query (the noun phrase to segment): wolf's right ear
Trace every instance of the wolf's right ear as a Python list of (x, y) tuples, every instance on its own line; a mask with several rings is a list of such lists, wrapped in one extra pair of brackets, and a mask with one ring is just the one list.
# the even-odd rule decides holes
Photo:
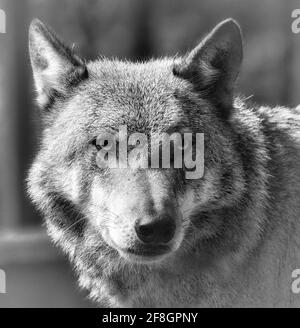
[(242, 37), (239, 25), (232, 19), (227, 19), (216, 26), (202, 41), (202, 42), (184, 57), (179, 63), (175, 63), (173, 70), (175, 75), (190, 81), (194, 86), (196, 90), (200, 92), (202, 96), (208, 96), (217, 106), (221, 110), (220, 114), (224, 117), (228, 117), (232, 106), (233, 92), (235, 84), (240, 68), (243, 54), (242, 43)]
[(30, 57), (33, 71), (34, 79), (38, 97), (37, 98), (38, 104), (43, 108), (47, 107), (53, 100), (57, 96), (62, 96), (67, 95), (69, 87), (79, 82), (83, 79), (87, 77), (88, 73), (84, 61), (74, 54), (72, 50), (63, 44), (50, 28), (37, 19), (34, 19), (31, 23), (29, 30), (29, 45)]

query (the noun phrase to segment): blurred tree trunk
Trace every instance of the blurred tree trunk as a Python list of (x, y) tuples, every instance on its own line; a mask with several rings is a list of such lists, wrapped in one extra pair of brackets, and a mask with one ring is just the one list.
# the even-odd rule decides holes
[[(6, 29), (6, 34), (0, 34), (0, 113), (0, 214), (0, 225), (1, 229), (5, 228), (9, 229), (18, 226), (20, 215), (20, 198), (18, 180), (18, 173), (17, 134), (17, 108), (15, 100), (18, 99), (14, 83), (16, 79), (14, 65), (14, 59), (13, 54), (15, 50), (16, 42), (14, 35), (14, 31), (16, 24), (13, 20), (13, 2), (8, 0), (0, 0), (0, 8), (5, 11), (7, 24)], [(22, 6), (24, 1), (21, 2)]]
[[(289, 28), (292, 46), (292, 54), (293, 54), (291, 59), (290, 66), (291, 80), (292, 80), (290, 92), (290, 101), (292, 106), (295, 106), (300, 105), (300, 33), (298, 34), (294, 34), (291, 29), (291, 25)], [(292, 0), (291, 2), (292, 4), (290, 10), (290, 26), (295, 18), (291, 18), (291, 14), (294, 9), (300, 9), (300, 4), (298, 0)]]
[(155, 1), (147, 0), (139, 1), (141, 0), (135, 0), (135, 14), (136, 18), (135, 25), (135, 36), (136, 34), (135, 43), (132, 52), (132, 58), (140, 60), (146, 60), (150, 58), (152, 54), (153, 45), (152, 42), (152, 36), (151, 23), (153, 19), (153, 6), (155, 6)]
[(284, 34), (285, 40), (285, 52), (283, 60), (283, 64), (282, 71), (283, 71), (282, 78), (283, 81), (282, 86), (282, 96), (281, 103), (286, 106), (292, 106), (294, 99), (293, 91), (294, 79), (294, 71), (295, 59), (298, 63), (295, 65), (300, 64), (299, 60), (296, 59), (295, 54), (297, 53), (297, 49), (295, 49), (293, 39), (293, 34), (291, 28), (291, 19), (290, 17), (293, 10), (290, 6), (283, 2), (280, 3), (282, 8), (277, 15), (282, 15), (282, 13), (287, 13), (283, 16), (286, 18), (282, 22), (282, 29)]
[(26, 192), (26, 175), (33, 158), (34, 150), (34, 145), (37, 144), (36, 137), (36, 128), (33, 120), (37, 118), (34, 103), (34, 99), (35, 95), (32, 91), (31, 69), (28, 48), (28, 30), (30, 21), (28, 16), (31, 11), (29, 9), (29, 0), (12, 1), (13, 25), (14, 52), (12, 55), (13, 65), (12, 72), (13, 86), (10, 94), (12, 105), (16, 113), (16, 129), (17, 145), (16, 143), (18, 165), (17, 176), (17, 183), (18, 197), (22, 214), (20, 221), (22, 225), (27, 224), (32, 224), (38, 222), (39, 218), (27, 197)]

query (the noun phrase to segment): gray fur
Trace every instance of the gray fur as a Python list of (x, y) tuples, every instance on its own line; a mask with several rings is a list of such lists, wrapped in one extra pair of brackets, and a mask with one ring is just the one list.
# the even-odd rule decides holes
[[(234, 21), (228, 20), (218, 27), (200, 46), (183, 58), (164, 58), (142, 63), (135, 63), (104, 59), (85, 64), (80, 59), (80, 66), (88, 73), (76, 76), (76, 83), (65, 84), (65, 73), (52, 84), (45, 78), (39, 92), (50, 91), (46, 95), (47, 110), (42, 114), (45, 125), (39, 151), (29, 172), (28, 189), (30, 197), (45, 217), (49, 235), (68, 255), (78, 274), (80, 285), (90, 291), (91, 297), (101, 306), (183, 307), (196, 306), (294, 306), (300, 302), (290, 291), (291, 272), (299, 262), (298, 240), (299, 236), (300, 193), (299, 150), (300, 126), (299, 111), (295, 109), (259, 107), (234, 96), (234, 85), (241, 59), (241, 39), (239, 29)], [(103, 131), (116, 129), (123, 124), (127, 124), (129, 132), (157, 133), (171, 130), (201, 132), (205, 134), (205, 173), (203, 179), (186, 181), (180, 170), (173, 170), (101, 171), (95, 164), (95, 150), (90, 141)], [(133, 211), (120, 202), (125, 199), (139, 204), (137, 210), (144, 212), (150, 198), (155, 211), (160, 211), (167, 200), (175, 210), (174, 219), (184, 232), (180, 245), (164, 260), (148, 264), (128, 261), (104, 239), (102, 228), (112, 227), (129, 236), (128, 226), (132, 225)], [(32, 45), (37, 38), (43, 37), (48, 45), (73, 66), (75, 58), (67, 48), (57, 43), (52, 33), (34, 20), (30, 34), (33, 69), (38, 82), (45, 65), (36, 66), (36, 57), (43, 58)], [(123, 206), (121, 212), (125, 216), (116, 218), (113, 212), (117, 206)], [(220, 45), (218, 34), (229, 37)]]

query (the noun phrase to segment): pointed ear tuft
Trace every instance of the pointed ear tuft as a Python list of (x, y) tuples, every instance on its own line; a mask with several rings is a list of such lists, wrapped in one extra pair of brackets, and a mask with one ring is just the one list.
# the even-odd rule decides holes
[(84, 61), (72, 52), (72, 50), (66, 46), (62, 42), (49, 27), (37, 19), (34, 19), (31, 24), (29, 30), (29, 49), (35, 84), (38, 96), (37, 100), (39, 105), (42, 107), (47, 107), (52, 100), (54, 96), (63, 96), (67, 95), (69, 87), (77, 83), (89, 75)]
[[(192, 83), (197, 91), (201, 92), (202, 95), (211, 96), (218, 104), (222, 104), (225, 110), (231, 108), (232, 104), (233, 92), (234, 87), (240, 68), (242, 60), (242, 37), (239, 25), (232, 19), (227, 19), (219, 24), (204, 38), (200, 44), (189, 53), (184, 58), (174, 65), (173, 72), (175, 75), (188, 80)], [(230, 113), (222, 113), (226, 116)]]

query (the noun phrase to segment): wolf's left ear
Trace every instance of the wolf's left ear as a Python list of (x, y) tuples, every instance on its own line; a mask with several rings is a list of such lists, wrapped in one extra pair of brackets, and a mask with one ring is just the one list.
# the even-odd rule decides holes
[(242, 37), (239, 25), (232, 19), (227, 19), (216, 26), (202, 41), (199, 45), (195, 48), (183, 59), (174, 65), (173, 71), (175, 75), (188, 80), (193, 83), (195, 89), (203, 95), (211, 96), (211, 99), (216, 101), (216, 105), (221, 105), (223, 111), (222, 115), (227, 116), (232, 103), (234, 85), (240, 69), (243, 54), (242, 43)]
[(84, 61), (74, 54), (72, 50), (63, 44), (50, 28), (37, 19), (34, 19), (31, 24), (29, 30), (29, 45), (30, 57), (33, 70), (34, 80), (38, 96), (37, 100), (40, 107), (44, 108), (51, 103), (56, 96), (63, 96), (67, 94), (70, 86), (77, 83), (88, 75)]

